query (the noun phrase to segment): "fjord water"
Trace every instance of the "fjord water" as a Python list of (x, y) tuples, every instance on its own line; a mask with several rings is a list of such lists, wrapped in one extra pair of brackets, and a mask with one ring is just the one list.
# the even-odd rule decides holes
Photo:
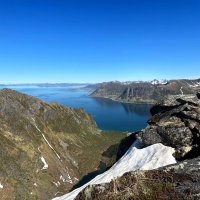
[(128, 132), (137, 131), (145, 127), (147, 121), (150, 116), (150, 109), (151, 105), (143, 104), (127, 104), (114, 101), (108, 99), (91, 97), (87, 96), (92, 92), (85, 90), (81, 89), (77, 89), (78, 86), (60, 87), (41, 87), (31, 86), (33, 87), (27, 86), (9, 87), (23, 93), (31, 95), (45, 101), (50, 102), (54, 102), (59, 103), (66, 106), (77, 108), (82, 108), (92, 115), (92, 116), (96, 122), (98, 127), (103, 130), (128, 131)]

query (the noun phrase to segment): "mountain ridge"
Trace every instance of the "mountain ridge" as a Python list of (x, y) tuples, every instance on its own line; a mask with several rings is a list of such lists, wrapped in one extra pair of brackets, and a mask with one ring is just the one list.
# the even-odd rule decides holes
[(90, 94), (90, 96), (95, 97), (109, 98), (110, 99), (126, 103), (145, 103), (154, 104), (158, 101), (170, 95), (180, 95), (178, 96), (194, 94), (200, 89), (200, 79), (196, 79), (192, 80), (188, 79), (180, 79), (178, 80), (171, 80), (167, 81), (165, 80), (161, 81), (155, 80), (148, 82), (150, 81), (143, 81), (122, 83), (117, 81), (105, 83), (103, 84)]
[(101, 155), (105, 149), (109, 146), (118, 142), (124, 135), (110, 132), (103, 132), (97, 128), (95, 123), (91, 116), (82, 109), (78, 109), (67, 107), (54, 103), (47, 103), (31, 96), (9, 89), (0, 90), (0, 178), (0, 182), (3, 188), (0, 188), (0, 194), (3, 199), (40, 199), (44, 200), (49, 199), (66, 192), (70, 190), (84, 175), (93, 171), (98, 167)]

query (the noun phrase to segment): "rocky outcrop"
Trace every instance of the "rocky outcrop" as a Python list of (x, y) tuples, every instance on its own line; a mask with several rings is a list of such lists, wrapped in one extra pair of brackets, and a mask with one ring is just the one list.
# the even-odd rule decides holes
[(192, 80), (187, 80), (183, 79), (181, 80), (173, 80), (166, 82), (162, 83), (158, 81), (148, 82), (132, 82), (128, 83), (112, 82), (105, 83), (103, 84), (92, 93), (91, 96), (98, 97), (102, 97), (109, 98), (115, 100), (124, 102), (137, 103), (149, 103), (153, 104), (165, 97), (169, 96), (170, 95), (176, 95), (180, 96), (194, 94), (200, 89), (200, 79)]
[(145, 129), (141, 131), (137, 134), (137, 138), (146, 146), (148, 146), (157, 143), (162, 143), (168, 146), (170, 146), (176, 149), (176, 153), (175, 155), (177, 159), (180, 159), (196, 157), (200, 150), (200, 101), (197, 96), (193, 96), (189, 98), (178, 98), (180, 99), (169, 98), (161, 102), (154, 106), (151, 110), (155, 115), (148, 121), (149, 125)]
[(75, 109), (52, 103), (47, 103), (33, 97), (8, 89), (0, 90), (0, 185), (1, 183), (0, 193), (1, 199), (40, 199), (42, 200), (49, 199), (67, 192), (86, 174), (95, 170), (99, 163), (103, 151), (113, 144), (117, 143), (123, 137), (122, 134), (106, 133), (98, 130), (95, 123), (89, 114), (82, 109)]

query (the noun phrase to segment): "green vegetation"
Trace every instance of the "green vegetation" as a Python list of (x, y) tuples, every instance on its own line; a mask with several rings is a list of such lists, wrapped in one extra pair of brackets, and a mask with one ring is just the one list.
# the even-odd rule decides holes
[[(18, 93), (18, 92), (7, 89), (0, 91), (0, 182), (5, 186), (2, 191), (7, 199), (38, 199), (43, 200), (53, 198), (58, 191), (60, 195), (68, 191), (85, 175), (96, 170), (99, 164), (102, 154), (109, 146), (117, 143), (125, 136), (123, 133), (105, 132), (97, 129), (96, 125), (91, 116), (82, 109), (75, 109), (55, 104), (46, 103), (30, 96)], [(42, 170), (44, 164), (40, 157), (42, 156), (48, 165), (47, 169)]]

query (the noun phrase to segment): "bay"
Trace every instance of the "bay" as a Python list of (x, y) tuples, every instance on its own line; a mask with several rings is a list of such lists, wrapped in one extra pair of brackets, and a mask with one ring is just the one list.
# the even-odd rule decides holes
[(49, 87), (27, 86), (8, 86), (11, 88), (26, 94), (28, 94), (48, 102), (55, 102), (67, 106), (77, 108), (84, 108), (84, 110), (91, 114), (95, 121), (97, 125), (100, 129), (105, 130), (124, 131), (131, 132), (140, 130), (146, 127), (148, 118), (150, 117), (150, 111), (151, 105), (145, 104), (131, 104), (118, 102), (107, 99), (101, 98), (90, 97), (89, 95), (92, 91), (85, 90), (79, 86), (57, 87)]

